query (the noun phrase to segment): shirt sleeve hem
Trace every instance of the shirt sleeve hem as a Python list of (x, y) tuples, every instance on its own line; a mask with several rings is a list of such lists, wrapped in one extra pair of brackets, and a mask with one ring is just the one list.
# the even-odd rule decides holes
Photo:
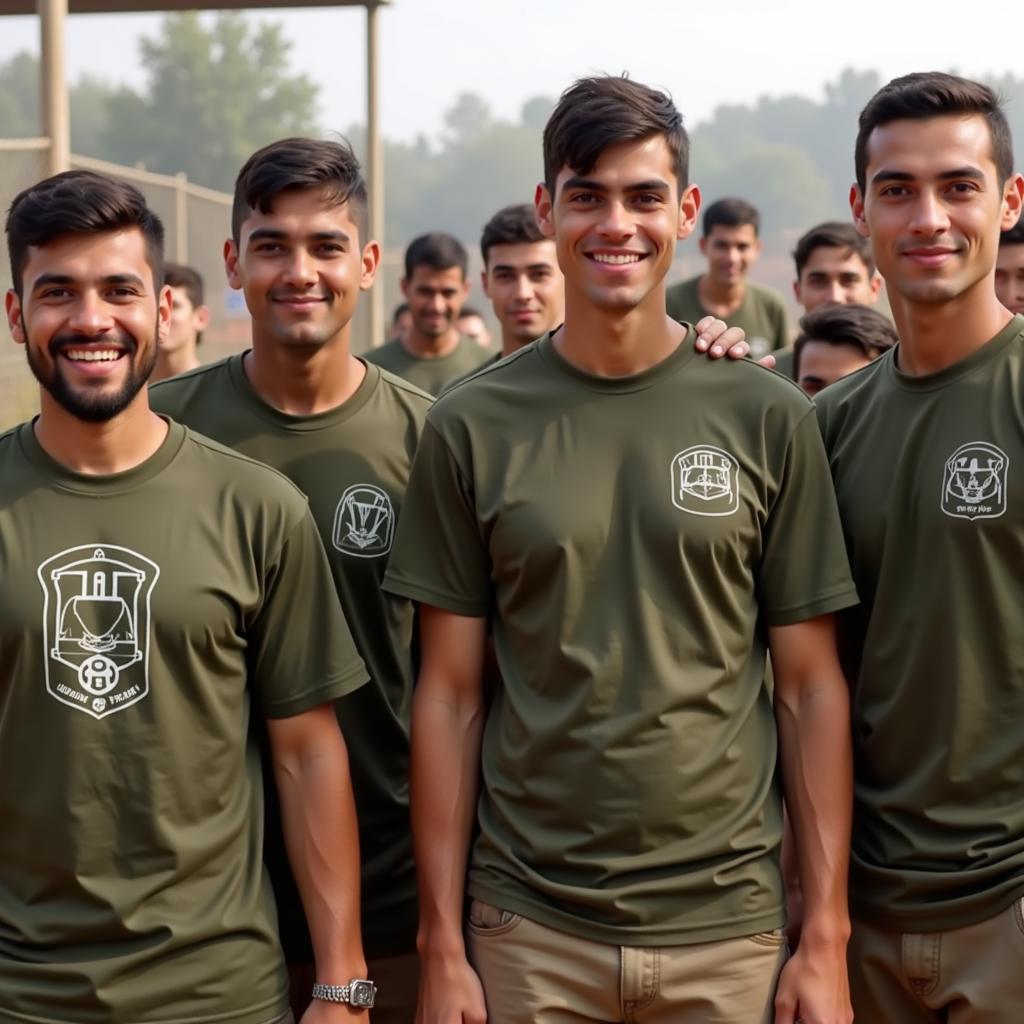
[(489, 604), (445, 592), (414, 582), (402, 579), (389, 572), (384, 577), (383, 588), (390, 593), (410, 599), (421, 604), (426, 604), (456, 614), (469, 617), (486, 617), (489, 610)]
[(267, 718), (275, 719), (291, 717), (350, 694), (368, 682), (370, 677), (361, 661), (347, 671), (320, 686), (284, 701), (266, 702), (261, 703), (262, 711)]
[(786, 626), (845, 609), (859, 604), (859, 599), (855, 587), (845, 586), (840, 590), (801, 604), (781, 608), (765, 610), (765, 619), (770, 626)]

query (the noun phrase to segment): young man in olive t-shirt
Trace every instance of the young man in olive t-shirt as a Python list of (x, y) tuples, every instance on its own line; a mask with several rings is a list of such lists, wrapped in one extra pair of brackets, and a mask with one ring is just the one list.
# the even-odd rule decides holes
[(459, 332), (457, 325), (458, 316), (469, 293), (469, 283), (467, 278), (468, 254), (458, 239), (442, 232), (434, 232), (418, 237), (408, 247), (405, 254), (405, 274), (400, 285), (410, 307), (411, 325), (402, 335), (365, 354), (365, 359), (407, 380), (428, 394), (437, 395), (454, 380), (473, 371), (490, 358), (490, 352)]
[[(152, 388), (151, 403), (189, 426), (284, 473), (306, 495), (326, 549), (338, 595), (370, 674), (370, 683), (336, 704), (348, 748), (358, 813), (362, 879), (362, 926), (369, 976), (380, 988), (372, 1017), (375, 1024), (407, 1024), (414, 1014), (419, 971), (415, 949), (416, 895), (408, 809), (408, 730), (413, 681), (413, 611), (410, 601), (384, 594), (381, 585), (413, 456), (431, 399), (417, 388), (350, 353), (351, 324), (361, 292), (371, 287), (379, 262), (379, 246), (367, 237), (367, 193), (358, 162), (346, 144), (293, 137), (266, 146), (249, 159), (237, 177), (231, 238), (225, 249), (229, 283), (243, 290), (252, 321), (252, 350)], [(267, 818), (266, 858), (278, 903), (282, 942), (292, 977), (292, 1004), (297, 1014), (309, 1003), (313, 974), (313, 950), (284, 849), (274, 801)]]
[(1024, 225), (1018, 223), (1012, 228), (1001, 233), (996, 267), (995, 282), (996, 293), (1001, 303), (1013, 313), (1024, 313)]
[(857, 228), (868, 237), (886, 286), (900, 341), (895, 349), (819, 394), (817, 406), (862, 606), (844, 617), (845, 659), (853, 691), (855, 810), (850, 886), (853, 931), (849, 952), (856, 1021), (922, 1024), (1016, 1022), (1024, 1005), (1024, 915), (1024, 638), (1018, 622), (1024, 601), (1024, 406), (1024, 318), (1011, 316), (992, 287), (1000, 234), (1020, 216), (1024, 180), (1014, 173), (1010, 129), (990, 88), (948, 74), (930, 73), (895, 79), (877, 93), (861, 113), (851, 203)]
[[(163, 227), (133, 186), (76, 170), (45, 180), (14, 198), (6, 223), (13, 287), (5, 296), (8, 323), (40, 385), (41, 415), (0, 437), (0, 579), (0, 1003), (2, 1024), (141, 1024), (171, 1021), (265, 1024), (292, 1021), (271, 896), (261, 861), (261, 797), (258, 758), (248, 738), (250, 700), (266, 720), (295, 873), (312, 926), (320, 980), (347, 985), (349, 998), (372, 1003), (358, 931), (358, 847), (346, 753), (331, 702), (365, 683), (366, 675), (334, 593), (324, 552), (304, 497), (282, 476), (153, 413), (144, 386), (170, 318), (170, 289), (161, 284)], [(365, 1012), (321, 1004), (304, 1024), (367, 1020)]]
[(713, 315), (744, 331), (754, 359), (758, 359), (789, 345), (789, 327), (782, 297), (770, 289), (754, 284), (748, 280), (749, 270), (760, 253), (761, 245), (759, 235), (760, 217), (757, 209), (742, 199), (726, 198), (712, 204), (704, 211), (700, 248), (708, 263), (708, 272), (666, 288), (666, 308), (669, 316), (678, 321), (694, 323), (708, 315)]
[[(747, 361), (728, 367), (696, 356), (692, 333), (665, 315), (664, 282), (677, 241), (693, 230), (700, 192), (687, 182), (687, 141), (680, 114), (666, 96), (626, 78), (582, 79), (563, 95), (544, 132), (545, 180), (536, 193), (538, 221), (555, 243), (566, 284), (565, 326), (447, 392), (427, 416), (385, 585), (421, 604), (422, 664), (413, 709), (412, 819), (420, 892), (421, 1024), (583, 1021), (689, 1022), (850, 1021), (845, 962), (850, 773), (846, 687), (836, 659), (830, 613), (856, 602), (812, 405), (793, 385)], [(808, 911), (801, 948), (785, 967), (783, 895), (777, 856), (781, 827), (778, 752), (800, 849)], [(481, 680), (488, 620), (493, 627), (501, 683), (486, 714)], [(763, 679), (767, 645), (776, 661), (775, 714)]]

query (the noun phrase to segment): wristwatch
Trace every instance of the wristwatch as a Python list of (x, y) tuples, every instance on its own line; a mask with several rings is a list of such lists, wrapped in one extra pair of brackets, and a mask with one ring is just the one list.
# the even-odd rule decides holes
[(330, 1002), (346, 1004), (361, 1008), (374, 1008), (377, 986), (367, 979), (352, 979), (348, 984), (341, 986), (315, 982), (312, 989), (312, 998)]

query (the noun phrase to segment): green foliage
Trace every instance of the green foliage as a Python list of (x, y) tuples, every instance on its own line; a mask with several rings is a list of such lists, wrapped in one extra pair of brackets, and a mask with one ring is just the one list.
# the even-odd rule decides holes
[(144, 37), (140, 45), (148, 82), (142, 95), (124, 86), (109, 99), (109, 120), (104, 137), (107, 158), (121, 163), (143, 163), (148, 169), (166, 173), (185, 172), (190, 181), (230, 191), (240, 165), (257, 148), (282, 136), (315, 133), (317, 126), (317, 87), (307, 75), (291, 73), (288, 62), (289, 47), (280, 24), (253, 23), (237, 12), (222, 12), (209, 24), (194, 11), (166, 16), (157, 37)]

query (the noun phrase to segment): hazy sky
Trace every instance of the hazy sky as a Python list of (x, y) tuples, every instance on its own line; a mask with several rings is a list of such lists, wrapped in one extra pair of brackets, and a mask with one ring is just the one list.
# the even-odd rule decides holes
[[(381, 12), (383, 121), (386, 135), (406, 139), (440, 132), (443, 112), (463, 89), (483, 94), (497, 114), (515, 117), (523, 101), (538, 94), (557, 95), (574, 77), (594, 71), (629, 72), (637, 79), (669, 89), (691, 125), (709, 116), (720, 102), (750, 102), (764, 94), (797, 93), (813, 97), (846, 66), (877, 69), (887, 77), (913, 70), (954, 69), (966, 74), (1024, 70), (1020, 18), (1012, 4), (990, 0), (908, 0), (857, 0), (846, 5), (826, 0), (542, 0), (398, 0)], [(259, 11), (257, 17), (283, 21), (294, 46), (292, 59), (321, 85), (323, 127), (341, 129), (365, 117), (364, 11), (320, 9)], [(70, 78), (87, 69), (110, 80), (141, 83), (136, 37), (156, 30), (160, 17), (79, 15), (70, 19), (68, 41)], [(0, 19), (0, 61), (23, 49), (38, 50), (38, 30), (34, 17)]]

